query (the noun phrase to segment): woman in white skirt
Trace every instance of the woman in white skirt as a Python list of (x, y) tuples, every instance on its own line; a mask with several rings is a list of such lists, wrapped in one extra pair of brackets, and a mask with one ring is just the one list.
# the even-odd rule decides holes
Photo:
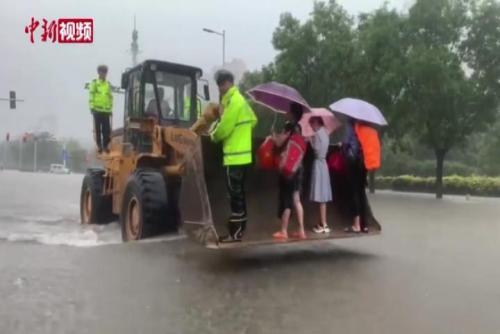
[(323, 119), (320, 117), (311, 117), (309, 121), (310, 124), (315, 133), (313, 137), (311, 137), (311, 145), (313, 149), (315, 157), (312, 168), (312, 174), (310, 192), (310, 200), (319, 204), (320, 214), (320, 223), (313, 228), (313, 232), (318, 233), (330, 233), (330, 229), (327, 223), (327, 203), (332, 201), (332, 192), (329, 172), (326, 160), (327, 153), (329, 145), (329, 136), (324, 127)]

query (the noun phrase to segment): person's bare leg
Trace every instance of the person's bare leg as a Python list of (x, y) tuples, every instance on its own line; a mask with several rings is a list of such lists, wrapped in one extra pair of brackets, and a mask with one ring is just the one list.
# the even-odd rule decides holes
[(304, 224), (304, 212), (302, 204), (300, 198), (300, 194), (297, 190), (293, 195), (294, 205), (296, 212), (297, 218), (299, 225), (299, 232), (303, 235), (305, 235)]
[(353, 227), (352, 227), (354, 231), (358, 232), (361, 231), (360, 217), (359, 215), (355, 217), (354, 218), (354, 222)]
[(320, 203), (320, 220), (323, 227), (325, 227), (328, 225), (327, 222), (327, 204), (325, 203)]
[(283, 234), (287, 235), (288, 231), (288, 227), (291, 214), (291, 209), (285, 209), (281, 217), (281, 230), (283, 233)]

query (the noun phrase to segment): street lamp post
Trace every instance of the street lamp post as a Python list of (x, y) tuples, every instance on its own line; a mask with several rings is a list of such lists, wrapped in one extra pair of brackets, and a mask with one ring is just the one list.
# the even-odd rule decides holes
[(18, 168), (20, 172), (22, 169), (22, 164), (23, 148), (23, 142), (22, 137), (19, 141), (20, 145), (19, 152), (19, 166)]
[(205, 28), (203, 28), (203, 31), (209, 33), (218, 35), (222, 37), (222, 66), (226, 65), (225, 64), (225, 30), (222, 30), (222, 32), (219, 32), (211, 29)]

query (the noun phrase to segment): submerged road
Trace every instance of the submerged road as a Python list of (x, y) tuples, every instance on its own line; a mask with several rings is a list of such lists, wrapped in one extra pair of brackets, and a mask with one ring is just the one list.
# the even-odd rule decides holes
[(187, 240), (177, 240), (121, 244), (118, 224), (96, 227), (79, 227), (79, 193), (82, 176), (23, 173), (5, 171), (0, 174), (0, 333), (288, 333), (406, 333), (454, 333), (499, 333), (500, 325), (500, 199), (451, 197), (438, 201), (431, 196), (383, 192), (371, 197), (373, 209), (383, 228), (382, 236), (297, 245), (252, 248), (229, 251), (207, 250)]

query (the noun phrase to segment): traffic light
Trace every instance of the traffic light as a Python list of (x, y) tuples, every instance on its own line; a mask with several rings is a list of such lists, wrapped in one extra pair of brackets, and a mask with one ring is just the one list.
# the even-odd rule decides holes
[(14, 91), (10, 91), (9, 95), (10, 105), (10, 109), (16, 109), (16, 92)]

